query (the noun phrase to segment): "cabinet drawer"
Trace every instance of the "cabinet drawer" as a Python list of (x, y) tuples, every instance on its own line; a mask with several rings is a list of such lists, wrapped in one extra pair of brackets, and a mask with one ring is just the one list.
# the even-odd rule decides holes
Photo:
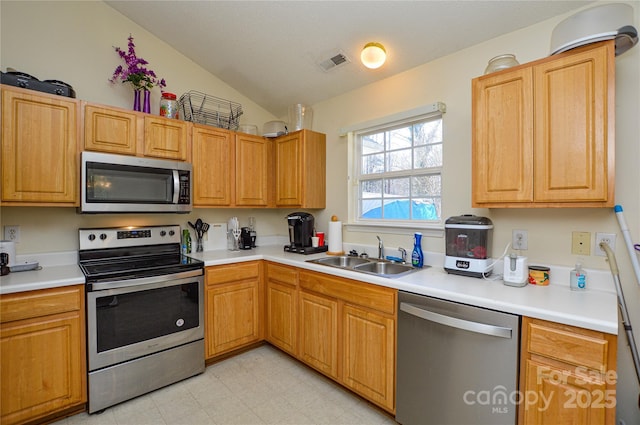
[(572, 364), (587, 367), (604, 372), (607, 367), (608, 351), (610, 350), (609, 343), (599, 332), (559, 325), (555, 326), (547, 323), (530, 322), (528, 332), (528, 352), (555, 359)]
[(206, 284), (215, 284), (235, 281), (252, 278), (257, 278), (259, 275), (259, 262), (247, 262), (249, 263), (232, 264), (220, 266), (215, 266), (207, 267), (205, 271), (205, 280)]
[(315, 272), (301, 271), (299, 277), (301, 287), (327, 296), (337, 298), (349, 303), (373, 309), (389, 314), (395, 314), (397, 295), (397, 291), (394, 289), (383, 287), (372, 284), (368, 284)]
[(84, 297), (82, 290), (83, 286), (70, 286), (65, 287), (3, 295), (0, 299), (0, 320), (2, 323), (61, 313), (84, 309), (83, 304)]
[(296, 269), (271, 263), (267, 263), (267, 279), (277, 281), (285, 283), (296, 286), (298, 282), (298, 273)]

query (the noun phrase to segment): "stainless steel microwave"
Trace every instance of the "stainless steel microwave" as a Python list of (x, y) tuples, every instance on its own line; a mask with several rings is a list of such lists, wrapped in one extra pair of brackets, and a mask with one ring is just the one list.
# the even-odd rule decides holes
[(192, 209), (192, 165), (184, 162), (91, 152), (81, 152), (81, 213), (189, 213)]

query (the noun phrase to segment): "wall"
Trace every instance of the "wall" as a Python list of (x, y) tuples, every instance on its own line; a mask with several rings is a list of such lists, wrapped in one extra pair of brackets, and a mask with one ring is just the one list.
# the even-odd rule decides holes
[[(329, 189), (326, 210), (315, 212), (318, 228), (322, 230), (333, 214), (347, 218), (347, 139), (339, 136), (339, 128), (385, 116), (436, 101), (446, 102), (445, 126), (444, 217), (468, 213), (490, 217), (494, 223), (494, 257), (510, 241), (512, 229), (526, 229), (529, 233), (529, 258), (532, 263), (571, 265), (577, 259), (570, 254), (571, 231), (608, 232), (619, 234), (615, 252), (621, 270), (620, 274), (637, 340), (640, 340), (640, 288), (636, 283), (614, 214), (608, 209), (540, 209), (487, 210), (471, 208), (471, 79), (482, 74), (489, 59), (503, 53), (513, 53), (523, 63), (547, 56), (551, 31), (565, 16), (558, 17), (488, 41), (373, 84), (314, 105), (314, 129), (327, 134), (328, 160), (327, 185)], [(169, 81), (167, 89), (180, 93), (194, 89), (242, 103), (245, 113), (242, 121), (259, 124), (275, 118), (167, 45), (101, 2), (0, 2), (1, 34), (0, 64), (29, 72), (42, 79), (55, 78), (71, 83), (81, 99), (130, 108), (131, 93), (128, 87), (110, 85), (107, 81), (119, 61), (111, 46), (125, 47), (129, 32), (134, 35), (138, 53), (150, 62), (152, 68)], [(284, 217), (290, 210), (197, 210), (187, 216), (147, 216), (143, 215), (87, 216), (66, 208), (2, 208), (1, 224), (21, 224), (22, 240), (18, 247), (18, 254), (77, 249), (77, 228), (107, 225), (176, 223), (182, 225), (198, 216), (209, 222), (225, 222), (230, 215), (237, 215), (246, 223), (246, 216), (257, 216), (259, 235), (285, 235)], [(626, 218), (636, 242), (640, 241), (640, 140), (640, 50), (638, 46), (617, 58), (616, 113), (616, 202), (624, 206)], [(637, 405), (638, 387), (625, 338), (622, 332), (619, 337), (618, 415), (629, 425), (640, 421)], [(375, 233), (344, 230), (344, 242), (375, 245)], [(384, 236), (386, 247), (411, 246), (411, 236), (387, 232)], [(426, 251), (445, 252), (442, 238), (425, 237), (423, 247)], [(603, 257), (590, 256), (584, 259), (586, 267), (604, 269), (608, 267)], [(630, 2), (634, 7), (635, 26), (640, 29), (640, 3)]]
[[(190, 90), (196, 90), (240, 103), (244, 112), (240, 123), (253, 123), (261, 127), (263, 123), (277, 118), (142, 28), (100, 1), (46, 1), (42, 2), (0, 1), (0, 68), (4, 71), (9, 67), (26, 72), (40, 79), (59, 79), (74, 86), (78, 99), (131, 109), (133, 96), (130, 85), (108, 82), (115, 68), (123, 63), (114, 50), (114, 45), (126, 49), (129, 34), (133, 35), (137, 55), (147, 60), (150, 68), (167, 81), (167, 90), (179, 95)], [(257, 229), (260, 235), (284, 234), (284, 216), (290, 211), (226, 210), (196, 210), (188, 215), (142, 215), (92, 216), (80, 215), (70, 208), (52, 208), (6, 207), (1, 210), (0, 224), (17, 224), (21, 226), (21, 241), (17, 246), (17, 254), (72, 250), (78, 250), (77, 229), (81, 227), (93, 227), (117, 225), (158, 224), (174, 223), (186, 226), (188, 220), (194, 221), (198, 216), (209, 223), (224, 222), (232, 215), (240, 217), (242, 225), (247, 225), (247, 216), (257, 216)], [(160, 90), (156, 87), (152, 93), (152, 113), (158, 113)]]
[[(512, 229), (527, 229), (529, 237), (529, 249), (526, 253), (531, 263), (573, 265), (577, 258), (571, 254), (571, 232), (579, 231), (596, 232), (610, 232), (619, 235), (615, 252), (620, 269), (620, 277), (635, 333), (636, 340), (640, 342), (640, 289), (633, 273), (618, 223), (612, 209), (471, 209), (471, 80), (483, 73), (489, 59), (502, 53), (514, 53), (521, 64), (548, 56), (551, 32), (566, 14), (538, 24), (488, 41), (428, 63), (379, 82), (314, 105), (314, 129), (326, 133), (332, 168), (327, 177), (327, 186), (332, 189), (328, 194), (327, 209), (317, 216), (319, 222), (327, 222), (332, 214), (347, 219), (347, 137), (339, 137), (339, 129), (438, 101), (446, 103), (443, 184), (443, 217), (471, 213), (492, 218), (495, 227), (493, 243), (494, 257), (500, 255), (511, 238)], [(636, 242), (640, 242), (640, 166), (640, 119), (640, 47), (636, 46), (616, 59), (616, 202), (624, 207), (626, 219)], [(619, 354), (618, 414), (627, 424), (640, 423), (640, 413), (638, 409), (638, 385), (625, 336), (621, 329), (618, 348)], [(342, 235), (345, 242), (376, 245), (375, 232), (353, 231), (347, 227)], [(412, 247), (412, 236), (407, 234), (381, 233), (387, 248)], [(423, 250), (444, 252), (443, 238), (423, 237)], [(592, 256), (582, 259), (588, 268), (609, 269), (604, 257)], [(630, 2), (634, 6), (635, 26), (640, 29), (640, 2)], [(568, 276), (557, 277), (568, 282)]]

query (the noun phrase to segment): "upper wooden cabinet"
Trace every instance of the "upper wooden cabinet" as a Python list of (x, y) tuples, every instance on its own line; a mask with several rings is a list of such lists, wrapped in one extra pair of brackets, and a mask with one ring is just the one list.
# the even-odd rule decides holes
[(189, 122), (165, 118), (117, 108), (91, 104), (85, 104), (84, 109), (84, 149), (88, 150), (129, 155), (135, 155), (184, 161), (189, 160)]
[(194, 124), (192, 135), (194, 186), (194, 207), (263, 207), (272, 206), (270, 184), (272, 177), (272, 141), (264, 137), (232, 132), (228, 130)]
[(576, 49), (554, 56), (474, 79), (472, 83), (473, 97), (472, 175), (473, 207), (609, 207), (614, 205), (614, 124), (615, 65), (613, 40)]
[(301, 130), (275, 139), (275, 207), (326, 208), (326, 135), (308, 130)]
[(236, 133), (235, 149), (236, 153), (235, 162), (236, 171), (235, 194), (235, 202), (237, 206), (267, 207), (270, 203), (270, 190), (272, 154), (272, 140), (261, 136), (252, 135), (241, 133)]
[(193, 191), (194, 196), (193, 205), (197, 207), (216, 206), (232, 206), (235, 202), (235, 138), (233, 133), (228, 130), (194, 124), (192, 133), (193, 171), (194, 180)]
[(2, 150), (1, 154), (2, 172), (2, 202), (7, 205), (50, 206), (78, 206), (78, 176), (79, 102), (69, 98), (36, 92), (29, 90), (2, 86)]

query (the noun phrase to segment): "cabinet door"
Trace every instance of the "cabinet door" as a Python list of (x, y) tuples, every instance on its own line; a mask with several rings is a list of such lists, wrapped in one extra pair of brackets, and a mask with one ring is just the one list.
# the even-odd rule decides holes
[(326, 208), (326, 135), (306, 130), (302, 130), (275, 139), (275, 206), (282, 207)]
[(342, 378), (345, 385), (364, 396), (371, 401), (391, 411), (395, 409), (395, 319), (386, 316), (345, 304), (342, 315), (343, 343), (343, 367)]
[(216, 355), (260, 340), (260, 331), (259, 327), (260, 319), (260, 302), (258, 282), (252, 279), (220, 285), (206, 286), (205, 302), (207, 307), (207, 315), (206, 322), (207, 330), (206, 357), (210, 358)]
[(91, 105), (85, 105), (85, 113), (84, 124), (85, 132), (84, 149), (88, 150), (111, 153), (132, 155), (136, 155), (137, 127), (137, 115), (134, 113)]
[(267, 340), (274, 345), (291, 354), (296, 356), (297, 338), (297, 291), (295, 287), (269, 280), (267, 283)]
[(336, 300), (315, 295), (304, 291), (300, 291), (300, 348), (300, 358), (306, 363), (333, 378), (338, 378), (338, 304)]
[(2, 323), (0, 327), (0, 408), (2, 424), (26, 423), (75, 406), (82, 406), (86, 401), (86, 353), (83, 286), (76, 286), (4, 295), (0, 301)]
[(533, 116), (532, 71), (529, 67), (507, 72), (503, 72), (492, 77), (473, 80), (473, 103), (472, 178), (473, 206), (479, 206), (483, 203), (498, 202), (533, 202)]
[(277, 206), (302, 206), (302, 182), (303, 176), (302, 151), (303, 147), (300, 132), (296, 132), (276, 139), (275, 144), (276, 171), (275, 184), (275, 202)]
[(536, 154), (535, 171), (536, 200), (544, 202), (585, 201), (609, 202), (605, 206), (613, 206), (613, 175), (614, 160), (613, 137), (609, 138), (609, 131), (613, 135), (614, 127), (612, 106), (615, 89), (613, 50), (610, 43), (596, 48), (537, 65), (534, 69), (535, 100), (535, 150)]
[(64, 204), (71, 206), (78, 206), (78, 122), (78, 102), (64, 98), (51, 98), (7, 89), (2, 87), (2, 202), (17, 202), (45, 204)]
[(520, 408), (524, 410), (524, 425), (532, 424), (541, 425), (572, 424), (595, 425), (604, 425), (606, 421), (605, 407), (613, 409), (616, 403), (615, 390), (607, 390), (604, 382), (584, 376), (580, 376), (570, 369), (559, 368), (529, 360), (526, 364), (526, 385), (527, 390), (524, 394), (524, 401)]
[(179, 160), (184, 161), (188, 160), (187, 151), (187, 145), (188, 131), (187, 122), (178, 120), (159, 117), (144, 116), (144, 156)]
[(235, 175), (235, 141), (232, 133), (226, 130), (194, 125), (192, 140), (194, 185), (193, 183), (194, 206), (231, 206), (233, 202)]
[(235, 187), (236, 191), (236, 205), (243, 206), (267, 206), (269, 201), (270, 162), (271, 152), (271, 141), (263, 137), (238, 133), (236, 136), (236, 183)]

